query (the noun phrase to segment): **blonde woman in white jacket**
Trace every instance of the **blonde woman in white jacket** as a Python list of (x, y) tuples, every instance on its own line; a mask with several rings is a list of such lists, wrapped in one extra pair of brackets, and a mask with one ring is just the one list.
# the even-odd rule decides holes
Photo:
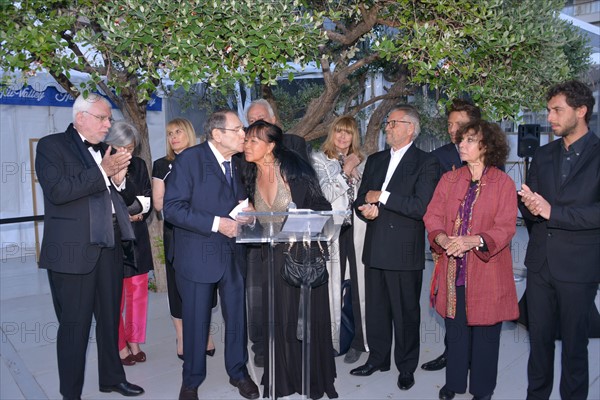
[(334, 345), (339, 352), (340, 346), (339, 336), (341, 324), (341, 315), (342, 301), (341, 284), (348, 275), (351, 282), (352, 304), (355, 336), (344, 359), (345, 363), (355, 363), (363, 352), (369, 351), (366, 341), (364, 310), (364, 267), (361, 260), (365, 229), (365, 223), (358, 218), (353, 218), (352, 207), (362, 175), (364, 157), (361, 153), (358, 126), (353, 117), (345, 115), (336, 118), (330, 127), (328, 135), (319, 152), (313, 152), (311, 156), (324, 196), (331, 204), (333, 210), (351, 210), (350, 214), (344, 221), (338, 239), (332, 242), (330, 249), (331, 259), (328, 265), (329, 272), (330, 306), (331, 317), (334, 324)]

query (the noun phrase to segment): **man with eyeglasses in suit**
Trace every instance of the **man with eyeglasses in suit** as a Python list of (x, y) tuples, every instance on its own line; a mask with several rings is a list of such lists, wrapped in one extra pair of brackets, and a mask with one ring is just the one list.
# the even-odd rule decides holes
[(356, 215), (367, 223), (363, 256), (365, 268), (367, 342), (370, 349), (369, 358), (363, 366), (353, 369), (350, 373), (356, 376), (368, 376), (377, 371), (386, 371), (390, 369), (392, 341), (394, 344), (394, 360), (399, 373), (397, 384), (401, 390), (408, 390), (415, 384), (414, 373), (418, 365), (420, 338), (420, 297), (425, 259), (425, 229), (423, 217), (439, 179), (439, 163), (436, 157), (417, 148), (413, 143), (420, 131), (420, 121), (418, 111), (412, 106), (402, 105), (395, 108), (389, 113), (386, 125), (386, 142), (391, 148), (371, 155), (367, 159), (362, 181), (354, 204)]

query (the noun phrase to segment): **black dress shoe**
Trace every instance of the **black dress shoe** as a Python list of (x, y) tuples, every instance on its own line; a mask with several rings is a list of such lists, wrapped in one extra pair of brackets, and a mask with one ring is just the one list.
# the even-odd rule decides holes
[(254, 364), (256, 367), (263, 368), (264, 366), (264, 355), (262, 354), (255, 354), (254, 359)]
[(71, 397), (63, 396), (62, 399), (65, 400), (81, 400), (81, 397), (80, 396), (76, 397)]
[(421, 369), (428, 371), (435, 371), (440, 370), (446, 367), (447, 361), (445, 354), (442, 354), (442, 355), (435, 359), (431, 361), (425, 363), (421, 365)]
[(243, 397), (247, 399), (257, 399), (259, 396), (259, 391), (257, 385), (248, 377), (242, 379), (236, 380), (230, 377), (230, 384), (238, 388), (239, 394)]
[(189, 387), (191, 388), (184, 387), (182, 384), (179, 395), (179, 400), (198, 400), (197, 387), (195, 388)]
[(491, 400), (492, 398), (492, 394), (494, 393), (489, 394), (484, 396), (474, 396), (472, 400)]
[(439, 400), (452, 400), (455, 396), (455, 392), (447, 388), (445, 384), (440, 390), (439, 393)]
[(126, 381), (124, 382), (110, 386), (100, 385), (99, 392), (117, 392), (124, 396), (137, 396), (143, 394), (144, 392), (143, 388), (134, 384), (130, 383)]
[(206, 351), (206, 355), (212, 357), (215, 355), (216, 349), (214, 348), (209, 350), (207, 349)]
[(365, 363), (365, 364), (350, 371), (351, 376), (352, 375), (359, 376), (369, 376), (373, 374), (374, 372), (379, 371), (387, 371), (391, 368), (389, 366), (385, 367), (382, 366), (376, 367), (371, 364), (367, 363)]
[(401, 372), (399, 375), (397, 383), (398, 387), (402, 390), (409, 390), (415, 383), (414, 377), (413, 373), (407, 372)]

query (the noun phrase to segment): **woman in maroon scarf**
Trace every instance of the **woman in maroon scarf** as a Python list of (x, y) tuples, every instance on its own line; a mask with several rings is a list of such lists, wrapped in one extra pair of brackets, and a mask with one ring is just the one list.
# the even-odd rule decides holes
[(461, 159), (466, 165), (454, 171), (447, 172), (440, 180), (424, 217), (430, 243), (436, 259), (431, 288), (431, 300), (436, 310), (445, 320), (448, 343), (448, 358), (446, 372), (446, 383), (439, 392), (439, 398), (443, 400), (454, 398), (455, 394), (466, 392), (469, 375), (469, 392), (474, 395), (473, 399), (491, 399), (496, 383), (500, 333), (503, 321), (515, 320), (518, 316), (518, 306), (512, 268), (510, 245), (516, 229), (517, 201), (515, 185), (512, 179), (497, 167), (505, 163), (509, 149), (505, 134), (498, 125), (481, 120), (466, 125), (458, 132), (457, 139)]

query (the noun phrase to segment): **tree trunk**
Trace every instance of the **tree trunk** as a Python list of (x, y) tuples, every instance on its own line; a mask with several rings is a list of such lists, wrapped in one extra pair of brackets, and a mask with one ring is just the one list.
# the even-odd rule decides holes
[(341, 91), (342, 86), (334, 83), (330, 84), (326, 84), (324, 91), (319, 97), (311, 101), (304, 116), (289, 132), (303, 137), (308, 141), (324, 136), (327, 132), (327, 126), (332, 122), (335, 117), (333, 112)]
[(156, 217), (156, 213), (152, 212), (152, 217), (148, 219), (148, 227), (151, 244), (154, 267), (154, 273), (156, 288), (156, 292), (167, 292), (165, 261), (166, 255), (164, 251), (163, 240), (163, 222)]
[(382, 128), (382, 124), (389, 113), (398, 103), (399, 98), (405, 95), (406, 85), (406, 76), (403, 76), (391, 86), (387, 93), (388, 97), (381, 101), (370, 117), (363, 145), (363, 151), (367, 154), (371, 154), (379, 150), (378, 147), (378, 140), (380, 131)]
[[(122, 103), (121, 109), (125, 118), (129, 120), (137, 129), (140, 135), (140, 143), (138, 145), (139, 156), (145, 161), (150, 177), (152, 166), (152, 157), (149, 142), (149, 135), (147, 123), (147, 100), (139, 103), (135, 86), (122, 89), (121, 93)], [(164, 250), (162, 244), (163, 231), (162, 222), (158, 219), (153, 211), (147, 221), (151, 244), (154, 268), (154, 274), (157, 293), (167, 291), (166, 278), (166, 273), (164, 261)]]

